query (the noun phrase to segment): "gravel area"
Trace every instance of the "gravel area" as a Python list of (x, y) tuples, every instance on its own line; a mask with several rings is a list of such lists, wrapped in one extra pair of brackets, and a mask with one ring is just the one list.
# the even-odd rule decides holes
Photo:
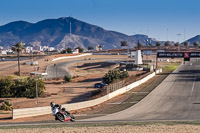
[(21, 129), (8, 129), (0, 130), (1, 133), (42, 133), (83, 133), (199, 133), (200, 131), (200, 126), (196, 125), (167, 125), (160, 124), (156, 125), (149, 125), (135, 126), (131, 125), (121, 126), (103, 127), (73, 127), (55, 128), (39, 128)]

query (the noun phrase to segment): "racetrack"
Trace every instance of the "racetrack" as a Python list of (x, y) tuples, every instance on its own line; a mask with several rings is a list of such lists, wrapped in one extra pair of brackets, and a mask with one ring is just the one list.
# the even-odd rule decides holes
[[(68, 65), (72, 63), (85, 62), (89, 61), (88, 60), (82, 59), (75, 59), (77, 60), (73, 60), (61, 62), (49, 65), (47, 68), (46, 73), (48, 73), (47, 77), (45, 78), (50, 79), (55, 78), (59, 78), (63, 77), (62, 78), (66, 75), (69, 75), (73, 77), (72, 73), (70, 73), (70, 71), (68, 69)], [(94, 61), (110, 61), (124, 59), (122, 58), (104, 58), (98, 59), (99, 58), (91, 60)]]
[(192, 61), (180, 66), (178, 69), (171, 74), (155, 89), (146, 97), (141, 101), (133, 106), (123, 111), (108, 115), (89, 119), (81, 120), (82, 121), (145, 121), (168, 120), (200, 120), (200, 67), (200, 63), (194, 58)]

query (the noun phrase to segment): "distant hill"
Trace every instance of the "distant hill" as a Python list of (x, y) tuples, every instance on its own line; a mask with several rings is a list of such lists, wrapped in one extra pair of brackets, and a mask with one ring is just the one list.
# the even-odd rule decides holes
[(193, 43), (196, 41), (198, 41), (200, 44), (200, 35), (198, 35), (196, 36), (191, 38), (186, 41), (190, 42), (190, 46), (191, 44), (193, 47)]
[[(80, 46), (86, 49), (89, 46), (97, 47), (95, 46), (100, 45), (105, 49), (121, 48), (120, 43), (122, 41), (128, 41), (128, 47), (132, 47), (136, 46), (138, 39), (144, 45), (146, 45), (146, 40), (150, 41), (155, 44), (156, 39), (149, 38), (145, 35), (137, 35), (129, 36), (125, 34), (114, 31), (109, 31), (97, 26), (75, 19), (71, 17), (63, 17), (56, 19), (48, 19), (40, 21), (36, 23), (31, 23), (24, 21), (17, 21), (9, 23), (0, 27), (0, 46), (6, 47), (11, 46), (16, 43), (21, 41), (26, 43), (26, 46), (37, 45), (42, 45), (42, 46), (46, 45), (59, 48), (65, 48), (69, 47), (74, 48)], [(71, 24), (71, 34), (70, 34), (70, 22)]]

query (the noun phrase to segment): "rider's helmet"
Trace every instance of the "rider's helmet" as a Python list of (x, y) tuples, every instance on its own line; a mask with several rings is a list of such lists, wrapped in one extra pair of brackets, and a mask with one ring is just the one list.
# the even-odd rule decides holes
[(55, 105), (54, 101), (53, 103), (52, 101), (50, 104), (51, 107), (54, 107)]

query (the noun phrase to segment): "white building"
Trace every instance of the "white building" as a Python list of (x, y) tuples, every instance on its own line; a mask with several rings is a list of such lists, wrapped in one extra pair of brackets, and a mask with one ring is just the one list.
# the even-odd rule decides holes
[(38, 45), (34, 45), (33, 47), (33, 51), (43, 51), (42, 48), (42, 46)]
[(53, 47), (49, 47), (49, 51), (54, 51), (56, 49)]
[(29, 46), (28, 45), (25, 49), (25, 53), (31, 53), (33, 51), (33, 47)]
[(50, 48), (47, 46), (43, 46), (42, 49), (42, 51), (46, 51)]
[(72, 53), (74, 54), (78, 54), (79, 53), (79, 49), (75, 49)]
[(0, 56), (7, 55), (7, 51), (5, 50), (0, 50)]

